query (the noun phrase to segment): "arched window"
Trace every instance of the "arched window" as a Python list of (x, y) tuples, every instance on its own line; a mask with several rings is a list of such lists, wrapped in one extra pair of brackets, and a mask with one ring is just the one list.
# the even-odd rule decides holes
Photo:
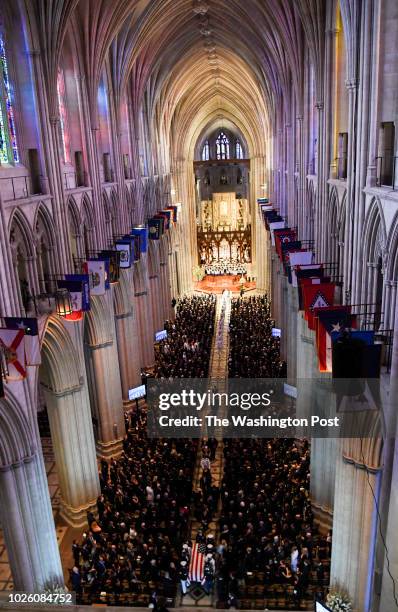
[(243, 150), (241, 144), (239, 140), (237, 140), (236, 143), (236, 159), (243, 159)]
[(229, 141), (226, 135), (221, 131), (216, 141), (216, 146), (217, 160), (220, 160), (229, 159)]
[(0, 31), (0, 163), (19, 163), (19, 157), (16, 134), (14, 116), (12, 87), (9, 78), (9, 74), (4, 39)]
[(210, 141), (206, 140), (202, 152), (202, 160), (204, 161), (208, 161), (210, 158), (210, 149), (209, 142)]

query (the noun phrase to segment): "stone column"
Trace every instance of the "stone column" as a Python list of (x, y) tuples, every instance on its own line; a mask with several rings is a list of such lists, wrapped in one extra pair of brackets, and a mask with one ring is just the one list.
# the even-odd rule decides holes
[(128, 390), (141, 384), (140, 361), (140, 354), (137, 327), (137, 321), (133, 309), (128, 313), (115, 315), (116, 334), (117, 340), (119, 360), (121, 384), (123, 401), (125, 408), (130, 408), (130, 403), (128, 397)]
[(88, 370), (89, 374), (91, 400), (93, 405), (93, 411), (98, 422), (97, 435), (97, 453), (104, 458), (120, 454), (124, 435), (124, 416), (117, 345), (113, 339), (109, 341), (86, 345), (86, 349), (89, 356)]
[(335, 499), (334, 506), (333, 541), (331, 569), (331, 584), (341, 586), (347, 589), (354, 603), (354, 611), (369, 612), (374, 570), (375, 547), (377, 524), (377, 514), (373, 494), (378, 500), (380, 488), (380, 466), (377, 449), (377, 440), (347, 440), (339, 441), (337, 452)]
[[(395, 318), (392, 361), (390, 380), (388, 411), (389, 420), (384, 447), (385, 468), (384, 468), (380, 507), (382, 520), (381, 529), (383, 533), (387, 548), (379, 541), (378, 547), (381, 558), (379, 569), (381, 576), (380, 601), (379, 606), (375, 606), (375, 611), (383, 612), (389, 610), (394, 610), (398, 607), (396, 587), (396, 582), (398, 574), (398, 548), (396, 544), (398, 528), (398, 429), (397, 421), (398, 385), (398, 308), (395, 308)], [(390, 574), (395, 578), (395, 589)], [(387, 491), (387, 495), (383, 495), (383, 489)], [(388, 563), (387, 560), (387, 549), (388, 551)]]
[(5, 542), (14, 583), (15, 591), (36, 592), (41, 591), (47, 585), (55, 583), (60, 585), (64, 584), (63, 573), (60, 559), (43, 458), (41, 452), (36, 451), (30, 456), (23, 457), (18, 461), (0, 467), (0, 522), (3, 528)]
[(87, 389), (84, 384), (80, 387), (62, 392), (43, 388), (47, 405), (51, 436), (61, 491), (61, 516), (70, 525), (76, 527), (82, 527), (86, 525), (86, 512), (95, 506), (100, 491), (90, 403)]
[(141, 357), (141, 367), (151, 366), (154, 362), (154, 329), (148, 293), (146, 289), (139, 291), (135, 292), (134, 297), (135, 308), (137, 315), (138, 328), (140, 337)]

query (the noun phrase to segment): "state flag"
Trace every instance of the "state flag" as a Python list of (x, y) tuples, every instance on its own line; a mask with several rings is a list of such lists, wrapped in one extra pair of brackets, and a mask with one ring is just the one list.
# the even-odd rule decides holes
[(33, 366), (37, 366), (41, 364), (41, 357), (39, 336), (37, 318), (32, 318), (4, 317), (4, 320), (6, 328), (12, 330), (23, 330), (25, 333), (25, 355), (26, 365)]
[(134, 259), (133, 248), (134, 240), (133, 236), (131, 240), (124, 239), (116, 241), (115, 245), (116, 249), (120, 254), (120, 268), (125, 269), (130, 268)]
[(279, 220), (275, 221), (273, 220), (268, 224), (268, 228), (270, 231), (271, 239), (271, 243), (274, 247), (275, 245), (275, 238), (274, 231), (278, 229), (283, 229), (285, 226), (285, 221), (283, 220)]
[(332, 350), (333, 346), (332, 333), (341, 333), (346, 330), (356, 326), (356, 316), (352, 315), (350, 306), (333, 306), (314, 310), (314, 316), (316, 320), (316, 339), (319, 368), (320, 372), (332, 372)]
[(149, 230), (147, 229), (149, 228), (144, 225), (140, 225), (138, 226), (134, 226), (131, 231), (132, 236), (139, 236), (140, 240), (140, 249), (141, 253), (146, 253), (148, 248), (148, 236)]
[(20, 381), (26, 378), (25, 343), (25, 334), (24, 330), (13, 330), (6, 328), (0, 328), (0, 344), (4, 352), (5, 363), (8, 371), (6, 378), (7, 382), (11, 381)]
[(90, 278), (90, 290), (92, 295), (104, 295), (106, 290), (105, 284), (106, 278), (106, 268), (104, 260), (90, 259), (85, 263), (85, 267), (86, 271)]
[(309, 284), (305, 284), (302, 289), (303, 293), (305, 317), (308, 323), (309, 328), (313, 330), (315, 329), (314, 309), (319, 308), (323, 308), (334, 305), (335, 283), (327, 282), (320, 282), (322, 283)]
[(163, 232), (161, 228), (162, 228), (163, 220), (162, 220), (158, 218), (152, 218), (148, 220), (149, 234), (149, 238), (153, 240), (159, 240)]
[(275, 244), (276, 250), (280, 259), (282, 260), (282, 245), (291, 242), (296, 241), (296, 231), (289, 228), (283, 229), (278, 229), (274, 231), (275, 240)]

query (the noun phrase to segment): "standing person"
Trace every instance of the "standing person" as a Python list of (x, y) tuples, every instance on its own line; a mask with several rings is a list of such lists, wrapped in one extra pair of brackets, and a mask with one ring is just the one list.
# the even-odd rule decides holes
[(213, 556), (211, 553), (207, 553), (205, 560), (204, 571), (204, 576), (203, 587), (207, 594), (211, 592), (213, 585), (215, 574), (215, 561)]
[(179, 574), (181, 587), (182, 595), (184, 596), (187, 592), (190, 583), (189, 582), (189, 577), (188, 579), (189, 571), (188, 564), (186, 560), (184, 560), (180, 562), (180, 569)]

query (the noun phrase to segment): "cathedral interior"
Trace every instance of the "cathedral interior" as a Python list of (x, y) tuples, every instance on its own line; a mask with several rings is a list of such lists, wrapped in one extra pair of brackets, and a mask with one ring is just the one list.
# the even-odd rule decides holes
[[(398, 0), (0, 0), (0, 603), (22, 608), (24, 594), (37, 594), (29, 602), (39, 608), (71, 593), (80, 607), (192, 608), (390, 612), (398, 609), (398, 296), (398, 103)], [(148, 432), (148, 386), (153, 380), (202, 379), (227, 390), (228, 381), (247, 385), (267, 379), (283, 381), (283, 397), (272, 415), (308, 415), (313, 397), (334, 416), (351, 412), (351, 434), (259, 436), (151, 437)], [(343, 403), (346, 396), (358, 398), (355, 410)], [(337, 379), (358, 381), (356, 385), (338, 386)]]

